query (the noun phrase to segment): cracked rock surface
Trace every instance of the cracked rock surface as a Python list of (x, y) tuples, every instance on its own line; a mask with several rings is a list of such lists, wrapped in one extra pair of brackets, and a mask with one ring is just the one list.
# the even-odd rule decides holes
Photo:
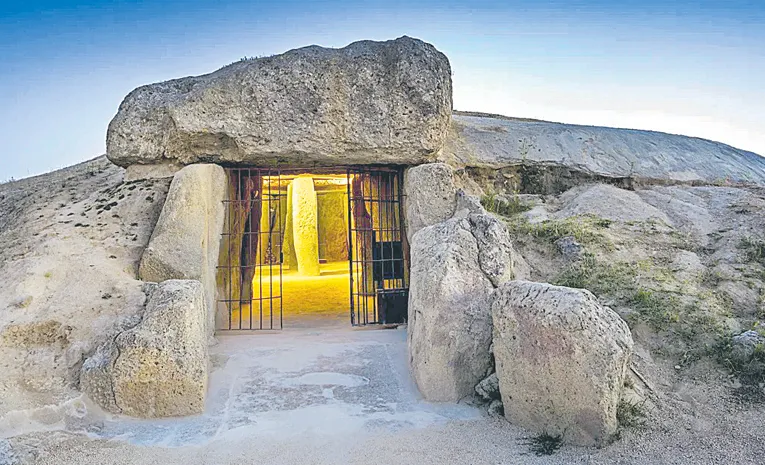
[(205, 298), (202, 283), (194, 280), (168, 280), (158, 284), (147, 286), (147, 304), (140, 321), (116, 335), (114, 339), (101, 346), (94, 356), (84, 362), (81, 377), (81, 389), (106, 410), (131, 416), (152, 418), (188, 415), (203, 412), (208, 376), (207, 369), (208, 359)]
[(491, 365), (490, 351), (492, 328), (490, 310), (492, 294), (495, 286), (514, 278), (517, 273), (514, 267), (516, 256), (504, 225), (492, 215), (480, 213), (452, 219), (421, 229), (413, 236), (409, 309), (409, 341), (411, 369), (417, 385), (425, 398), (432, 401), (456, 401), (474, 394), (475, 385), (482, 380)]

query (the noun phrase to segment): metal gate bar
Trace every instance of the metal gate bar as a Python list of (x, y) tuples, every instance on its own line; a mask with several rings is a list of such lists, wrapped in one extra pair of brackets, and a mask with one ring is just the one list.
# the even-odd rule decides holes
[(354, 326), (384, 323), (380, 310), (380, 296), (386, 293), (408, 291), (406, 271), (406, 245), (402, 229), (403, 208), (402, 201), (401, 169), (348, 169), (348, 193), (349, 251), (350, 287), (350, 311), (351, 321)]
[(228, 196), (224, 203), (226, 218), (222, 238), (226, 252), (224, 263), (218, 266), (218, 280), (223, 282), (222, 291), (226, 294), (217, 300), (220, 305), (225, 305), (228, 316), (228, 327), (219, 329), (246, 330), (281, 329), (283, 325), (282, 284), (282, 247), (283, 241), (282, 200), (286, 195), (281, 186), (281, 173), (279, 169), (229, 168), (226, 171), (229, 183)]
[(232, 167), (226, 169), (229, 182), (228, 195), (225, 205), (226, 219), (222, 236), (225, 257), (218, 268), (219, 297), (218, 306), (227, 313), (228, 320), (220, 330), (266, 330), (283, 328), (283, 271), (284, 217), (286, 213), (287, 185), (295, 176), (309, 173), (320, 179), (322, 173), (333, 176), (345, 172), (346, 176), (349, 277), (349, 310), (352, 326), (385, 323), (380, 306), (386, 296), (396, 296), (400, 301), (408, 291), (408, 247), (403, 231), (402, 168), (327, 168), (312, 170)]

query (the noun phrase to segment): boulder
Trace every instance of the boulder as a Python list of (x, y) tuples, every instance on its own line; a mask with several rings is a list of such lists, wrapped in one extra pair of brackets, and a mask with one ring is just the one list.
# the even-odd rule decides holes
[(625, 322), (612, 310), (599, 304), (589, 291), (522, 281), (511, 281), (498, 288), (492, 305), (494, 354), (501, 395), (507, 420), (537, 432), (563, 436), (567, 442), (580, 445), (603, 444), (617, 429), (616, 410), (632, 351), (633, 343), (630, 331)]
[[(475, 214), (462, 218), (455, 218), (421, 229), (412, 237), (408, 329), (410, 364), (415, 381), (423, 396), (430, 401), (457, 401), (465, 397), (474, 395), (475, 386), (484, 378), (492, 363), (490, 351), (492, 328), (490, 311), (491, 297), (494, 287), (493, 281), (500, 283), (513, 278), (514, 253), (506, 231), (502, 234), (494, 229), (504, 227), (493, 216), (486, 214)], [(494, 257), (498, 263), (488, 263), (488, 257)], [(483, 240), (493, 236), (499, 243)]]
[(565, 124), (474, 113), (455, 112), (446, 142), (439, 159), (457, 167), (494, 168), (521, 166), (528, 171), (537, 170), (553, 172), (568, 175), (574, 171), (592, 179), (602, 177), (657, 181), (718, 183), (741, 182), (765, 185), (765, 158), (754, 153), (732, 147), (728, 145), (699, 138), (649, 131)]
[(215, 326), (216, 275), (219, 256), (220, 241), (225, 213), (224, 201), (226, 197), (226, 176), (222, 167), (212, 164), (199, 164), (185, 167), (174, 176), (162, 211), (140, 262), (139, 275), (140, 279), (150, 282), (160, 282), (172, 279), (187, 279), (198, 280), (204, 285), (207, 309), (207, 332), (212, 335)]
[(111, 412), (146, 418), (181, 416), (203, 412), (208, 376), (207, 370), (208, 360), (205, 305), (202, 283), (192, 280), (170, 280), (149, 287), (147, 304), (141, 320), (138, 324), (119, 333), (115, 338), (102, 346), (83, 363), (80, 378), (80, 389), (104, 409)]
[(410, 241), (413, 235), (422, 228), (442, 222), (454, 216), (457, 200), (456, 196), (458, 192), (453, 176), (453, 171), (449, 166), (443, 163), (433, 163), (418, 166), (407, 169), (404, 176), (406, 223), (407, 236)]
[(169, 161), (184, 164), (200, 162), (244, 163), (262, 166), (281, 163), (297, 166), (364, 164), (419, 164), (432, 161), (444, 142), (452, 110), (451, 68), (447, 58), (431, 45), (413, 38), (402, 38), (383, 42), (359, 41), (339, 50), (310, 46), (269, 57), (241, 60), (207, 75), (183, 78), (136, 88), (124, 100), (107, 131), (107, 157), (117, 165), (152, 164)]
[(672, 225), (671, 221), (665, 213), (645, 201), (635, 192), (613, 186), (609, 184), (595, 184), (591, 185), (581, 186), (572, 188), (561, 196), (562, 208), (558, 211), (552, 214), (552, 218), (561, 219), (577, 216), (590, 215), (614, 221), (625, 222), (660, 222), (666, 225)]

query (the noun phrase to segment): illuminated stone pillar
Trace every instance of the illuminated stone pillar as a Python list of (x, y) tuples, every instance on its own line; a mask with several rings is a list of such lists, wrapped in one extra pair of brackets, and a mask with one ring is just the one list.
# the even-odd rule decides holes
[(290, 270), (295, 270), (297, 267), (297, 260), (294, 245), (293, 222), (293, 183), (289, 182), (287, 190), (286, 215), (285, 218), (284, 235), (282, 247), (284, 264), (287, 265)]
[(320, 274), (319, 266), (318, 243), (317, 212), (317, 199), (312, 177), (298, 177), (292, 181), (292, 222), (294, 251), (297, 259), (298, 271), (301, 275), (310, 276), (316, 276)]

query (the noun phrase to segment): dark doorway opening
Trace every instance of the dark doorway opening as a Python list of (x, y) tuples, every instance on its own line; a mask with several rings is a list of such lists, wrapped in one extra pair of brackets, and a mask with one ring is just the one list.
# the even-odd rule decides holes
[(354, 326), (405, 322), (408, 290), (408, 250), (403, 229), (401, 169), (384, 167), (371, 169), (343, 168), (304, 170), (253, 168), (227, 168), (229, 186), (217, 279), (218, 295), (216, 326), (220, 330), (270, 330), (283, 328), (286, 320), (308, 315), (326, 317), (346, 315)]

